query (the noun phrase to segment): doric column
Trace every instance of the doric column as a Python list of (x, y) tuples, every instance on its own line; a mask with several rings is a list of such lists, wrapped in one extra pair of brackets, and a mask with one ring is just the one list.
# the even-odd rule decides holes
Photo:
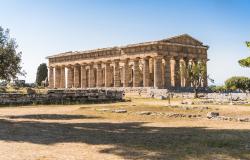
[(61, 74), (61, 70), (59, 66), (56, 66), (55, 69), (55, 88), (60, 88), (60, 84)]
[(191, 66), (192, 68), (192, 63), (193, 63), (192, 59), (186, 59), (186, 70), (187, 68), (186, 76), (185, 87), (191, 87), (191, 82), (190, 81), (189, 74), (187, 73), (190, 69)]
[(102, 81), (103, 77), (102, 72), (102, 63), (100, 62), (98, 63), (97, 64), (97, 87), (102, 87)]
[(170, 58), (169, 57), (165, 57), (165, 88), (170, 88), (171, 86), (171, 65)]
[(67, 72), (68, 70), (67, 75), (67, 88), (72, 88), (73, 86), (73, 77), (74, 73), (73, 75), (73, 69), (71, 65), (70, 65), (68, 66), (67, 67)]
[(87, 85), (87, 81), (86, 68), (86, 64), (82, 64), (81, 67), (81, 88), (87, 88), (88, 86)]
[(120, 70), (119, 64), (119, 60), (115, 60), (114, 63), (114, 87), (120, 87), (121, 85)]
[(124, 61), (123, 76), (124, 81), (123, 82), (123, 87), (129, 87), (129, 79), (130, 81), (129, 76), (130, 78), (129, 73), (130, 75), (129, 68), (129, 60), (127, 59), (125, 60)]
[(139, 70), (139, 58), (136, 58), (136, 60), (135, 58), (133, 62), (134, 64), (133, 80), (133, 87), (139, 87), (140, 83), (139, 85), (140, 81), (139, 73), (140, 75)]
[(186, 85), (186, 70), (187, 72), (186, 67), (186, 62), (182, 57), (179, 62), (180, 62), (180, 72), (179, 70), (180, 74), (180, 85), (181, 87), (185, 87)]
[(55, 84), (54, 86), (54, 67), (50, 66), (49, 69), (49, 88), (54, 88)]
[(175, 58), (177, 59), (171, 58), (171, 64), (172, 62), (171, 67), (171, 85), (174, 87), (180, 87), (180, 68), (179, 59)]
[(65, 66), (63, 66), (65, 65), (61, 66), (61, 75), (60, 84), (60, 88), (65, 88)]
[(162, 74), (161, 76), (162, 72), (162, 57), (160, 56), (156, 56), (158, 57), (154, 57), (154, 88), (162, 88)]
[(143, 87), (149, 87), (150, 83), (149, 85), (150, 81), (150, 75), (149, 71), (150, 73), (149, 68), (149, 61), (148, 57), (147, 57), (143, 59)]
[(110, 72), (111, 72), (110, 66), (110, 62), (106, 62), (105, 65), (105, 87), (111, 87), (111, 76)]
[(80, 67), (79, 64), (75, 64), (77, 65), (74, 65), (74, 88), (80, 88), (80, 70), (79, 72)]
[(90, 63), (89, 68), (89, 87), (91, 88), (95, 87), (95, 78), (93, 64), (94, 63)]

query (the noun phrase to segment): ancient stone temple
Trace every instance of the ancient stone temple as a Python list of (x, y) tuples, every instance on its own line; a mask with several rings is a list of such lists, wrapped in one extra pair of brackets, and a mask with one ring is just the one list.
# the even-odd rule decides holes
[[(200, 61), (207, 62), (207, 53), (208, 47), (201, 42), (186, 34), (161, 40), (128, 45), (124, 46), (83, 51), (68, 52), (62, 53), (47, 57), (49, 61), (49, 88), (77, 88), (110, 87), (143, 87), (166, 88), (170, 88), (191, 87), (188, 77), (183, 72), (183, 68), (193, 63), (199, 63)], [(203, 87), (207, 87), (207, 79), (203, 79)]]

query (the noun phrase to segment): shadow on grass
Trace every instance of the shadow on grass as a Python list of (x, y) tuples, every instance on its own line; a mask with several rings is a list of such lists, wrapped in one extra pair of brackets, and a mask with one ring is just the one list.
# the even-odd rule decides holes
[(94, 119), (99, 118), (101, 117), (92, 116), (80, 115), (76, 115), (60, 114), (30, 114), (28, 115), (22, 115), (10, 116), (6, 116), (7, 118), (14, 119), (30, 119), (47, 120), (65, 120), (82, 119)]
[(242, 159), (250, 159), (250, 130), (215, 130), (197, 127), (189, 127), (191, 128), (180, 127), (176, 128), (172, 127), (155, 127), (145, 126), (143, 122), (123, 123), (51, 123), (32, 121), (20, 121), (16, 122), (11, 120), (4, 119), (0, 119), (0, 140), (5, 141), (27, 142), (37, 144), (49, 145), (57, 143), (68, 143), (66, 142), (84, 143), (94, 145), (110, 145), (114, 146), (99, 152), (117, 155), (124, 159), (147, 159), (151, 160), (160, 159), (219, 159), (218, 154), (222, 157), (221, 159), (229, 158)]

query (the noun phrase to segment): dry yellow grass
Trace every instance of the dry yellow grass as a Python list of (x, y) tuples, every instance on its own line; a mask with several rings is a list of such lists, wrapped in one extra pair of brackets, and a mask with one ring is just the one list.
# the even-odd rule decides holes
[[(188, 105), (180, 105), (180, 101), (174, 99), (172, 105), (178, 105), (181, 107), (168, 107), (168, 100), (161, 100), (137, 98), (132, 98), (132, 102), (125, 102), (105, 104), (93, 104), (62, 106), (64, 105), (36, 106), (12, 107), (0, 108), (0, 159), (12, 159), (52, 160), (57, 159), (61, 160), (104, 159), (200, 159), (250, 159), (250, 123), (244, 122), (209, 120), (205, 118), (206, 113), (210, 111), (218, 111), (221, 115), (240, 116), (250, 116), (250, 107), (242, 106), (230, 106), (208, 105), (209, 109), (201, 110), (204, 105), (192, 105), (195, 109), (185, 109)], [(136, 112), (147, 111), (162, 113), (201, 114), (202, 118), (176, 118), (158, 115), (140, 115)], [(112, 113), (113, 109), (126, 109), (128, 113)], [(98, 109), (109, 109), (106, 111), (101, 111)]]

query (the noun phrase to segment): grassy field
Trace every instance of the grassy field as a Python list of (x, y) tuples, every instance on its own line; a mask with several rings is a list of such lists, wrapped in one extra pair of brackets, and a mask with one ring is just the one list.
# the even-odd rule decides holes
[[(64, 106), (62, 105), (40, 106), (6, 107), (0, 108), (0, 159), (23, 159), (46, 160), (58, 159), (62, 160), (66, 159), (71, 160), (94, 159), (147, 159), (151, 160), (160, 159), (202, 159), (206, 160), (215, 159), (250, 159), (250, 122), (243, 122), (212, 120), (206, 118), (207, 112), (214, 111), (218, 112), (222, 115), (237, 117), (239, 116), (250, 117), (250, 107), (244, 106), (200, 105), (181, 105), (178, 99), (172, 100), (170, 106), (167, 100), (163, 100), (147, 99), (138, 97), (128, 98), (132, 101), (104, 104), (93, 104)], [(195, 115), (201, 115), (201, 117), (169, 117), (168, 114)], [(127, 113), (114, 113), (118, 109), (125, 109)], [(149, 111), (154, 114), (148, 115), (141, 115), (139, 113)]]

